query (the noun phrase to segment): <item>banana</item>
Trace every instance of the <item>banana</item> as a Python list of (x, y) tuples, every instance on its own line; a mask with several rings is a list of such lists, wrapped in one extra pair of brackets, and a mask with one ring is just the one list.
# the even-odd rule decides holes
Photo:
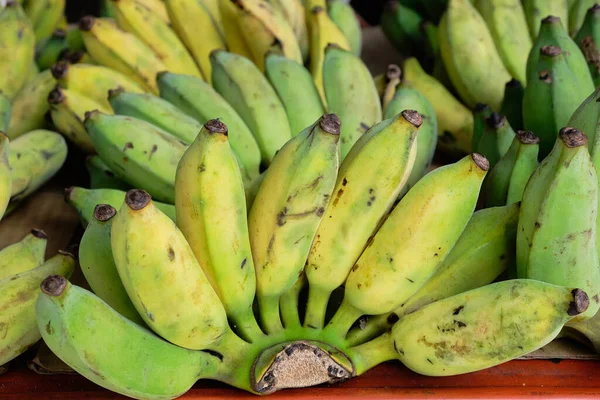
[(107, 99), (109, 90), (120, 88), (126, 91), (134, 93), (143, 93), (148, 92), (127, 76), (113, 69), (97, 65), (83, 64), (70, 65), (65, 62), (59, 62), (52, 67), (52, 73), (54, 77), (59, 83), (62, 88), (68, 89), (82, 94), (98, 103), (103, 104), (103, 110), (112, 110), (111, 105)]
[(504, 115), (513, 129), (523, 129), (523, 111), (522, 113), (523, 104), (524, 88), (521, 82), (514, 79), (506, 83), (503, 102), (500, 112), (500, 115)]
[(55, 132), (41, 129), (29, 132), (17, 138), (10, 143), (10, 151), (8, 159), (11, 170), (12, 189), (11, 194), (11, 202), (15, 202), (20, 201), (34, 192), (56, 174), (65, 162), (67, 154), (67, 146), (65, 141), (61, 135)]
[(473, 149), (477, 149), (478, 147), (486, 127), (486, 120), (492, 116), (493, 112), (489, 106), (485, 104), (479, 103), (473, 108), (472, 115), (473, 126), (472, 131), (473, 131), (472, 146)]
[(484, 120), (485, 125), (479, 142), (475, 147), (475, 150), (479, 153), (485, 156), (488, 160), (491, 168), (493, 168), (509, 149), (515, 138), (515, 132), (507, 121), (505, 117), (493, 112), (492, 115)]
[(514, 265), (516, 234), (520, 205), (514, 203), (506, 206), (483, 209), (476, 212), (472, 216), (456, 244), (430, 279), (411, 297), (390, 313), (374, 316), (369, 318), (364, 328), (353, 328), (349, 333), (346, 339), (347, 346), (356, 346), (372, 339), (390, 329), (397, 320), (431, 303), (480, 287), (490, 284), (506, 270)]
[(34, 58), (35, 48), (35, 35), (31, 24), (19, 3), (13, 0), (6, 1), (6, 7), (0, 11), (0, 87), (3, 94), (9, 98), (12, 99), (26, 82), (27, 77), (27, 73)]
[(486, 207), (491, 207), (512, 204), (522, 200), (524, 190), (527, 183), (538, 165), (539, 138), (529, 131), (517, 131), (514, 139), (509, 149), (500, 159), (488, 175), (484, 183), (483, 190)]
[(11, 119), (12, 107), (11, 100), (0, 91), (0, 132), (7, 134), (10, 124)]
[(354, 9), (349, 4), (342, 0), (329, 0), (327, 4), (328, 8), (328, 14), (331, 19), (345, 35), (349, 42), (351, 51), (358, 57), (360, 57), (362, 48), (362, 29), (360, 23), (357, 18)]
[(204, 273), (219, 296), (229, 318), (235, 325), (244, 338), (251, 341), (263, 335), (254, 317), (252, 307), (256, 290), (256, 282), (254, 265), (248, 231), (244, 186), (237, 162), (228, 142), (226, 125), (215, 119), (207, 122), (202, 128), (196, 139), (184, 155), (178, 165), (175, 184), (177, 217), (177, 225), (187, 240)]
[(584, 133), (588, 139), (588, 147), (594, 163), (599, 169), (598, 158), (600, 155), (598, 151), (600, 148), (598, 142), (600, 138), (598, 132), (600, 128), (600, 102), (597, 100), (600, 99), (600, 86), (589, 96), (578, 107), (569, 120), (567, 126), (575, 128)]
[(319, 93), (309, 72), (304, 66), (277, 53), (272, 52), (267, 54), (265, 62), (265, 75), (277, 93), (285, 108), (289, 121), (292, 135), (298, 134), (311, 125), (323, 115), (324, 109)]
[(597, 87), (600, 83), (600, 4), (595, 4), (588, 11), (582, 26), (574, 38), (574, 40), (580, 48), (585, 58), (595, 85)]
[(42, 282), (41, 289), (36, 305), (37, 325), (46, 344), (61, 360), (86, 378), (103, 387), (126, 396), (139, 399), (171, 399), (183, 394), (199, 379), (213, 377), (219, 365), (219, 360), (216, 356), (200, 351), (191, 351), (171, 344), (120, 315), (104, 302), (85, 289), (72, 285), (64, 277), (50, 276)]
[(114, 262), (111, 245), (111, 231), (113, 218), (116, 214), (116, 209), (109, 205), (99, 203), (94, 210), (94, 215), (82, 236), (79, 248), (79, 264), (87, 282), (95, 294), (113, 309), (131, 321), (143, 326), (143, 321), (130, 300), (120, 278)]
[(194, 76), (201, 77), (201, 73), (190, 54), (173, 29), (159, 17), (150, 9), (137, 0), (113, 0), (116, 21), (118, 26), (125, 31), (135, 35), (151, 49), (170, 71)]
[(531, 38), (528, 31), (528, 26), (522, 4), (520, 0), (476, 0), (475, 5), (488, 26), (495, 45), (506, 68), (514, 78), (522, 82), (526, 82), (526, 67), (528, 55), (533, 45)]
[(411, 173), (401, 194), (402, 195), (415, 185), (428, 171), (432, 161), (437, 143), (438, 125), (436, 115), (432, 106), (426, 98), (414, 88), (406, 87), (401, 87), (397, 91), (391, 102), (389, 104), (384, 115), (384, 119), (392, 118), (406, 109), (414, 109), (421, 115), (423, 122), (419, 130), (417, 138), (417, 155)]
[(292, 28), (298, 42), (304, 62), (308, 59), (310, 49), (309, 48), (309, 42), (308, 29), (305, 17), (305, 9), (303, 4), (303, 0), (270, 0), (276, 9), (282, 13)]
[(259, 189), (248, 217), (248, 224), (253, 257), (256, 268), (257, 295), (263, 327), (269, 335), (282, 329), (279, 311), (279, 297), (293, 287), (302, 271), (316, 233), (332, 194), (336, 179), (339, 165), (340, 119), (334, 114), (326, 114), (315, 123), (304, 130), (287, 143), (276, 155)]
[(570, 37), (574, 37), (578, 32), (582, 26), (588, 10), (596, 4), (596, 0), (576, 0), (573, 5), (569, 6), (568, 18), (568, 29)]
[(9, 162), (10, 154), (10, 147), (9, 138), (2, 132), (0, 132), (0, 220), (2, 219), (7, 209), (12, 193), (12, 177), (11, 166)]
[(325, 52), (325, 57), (323, 65), (323, 84), (325, 92), (328, 112), (337, 114), (342, 122), (342, 130), (340, 140), (340, 159), (343, 160), (361, 135), (382, 119), (382, 111), (380, 99), (369, 70), (360, 58), (356, 57), (352, 53), (337, 46), (329, 44)]
[(52, 32), (51, 36), (38, 45), (36, 49), (35, 60), (35, 64), (39, 69), (44, 70), (51, 68), (59, 59), (61, 59), (68, 50), (67, 35), (66, 30), (58, 29)]
[(439, 27), (439, 37), (441, 53), (444, 63), (453, 84), (462, 99), (468, 106), (473, 107), (477, 103), (486, 103), (494, 110), (499, 111), (502, 102), (505, 83), (512, 79), (504, 65), (484, 20), (468, 0), (450, 0)]
[(413, 87), (423, 94), (432, 105), (435, 111), (438, 122), (438, 146), (443, 150), (450, 153), (468, 153), (472, 151), (473, 129), (473, 116), (470, 110), (466, 107), (457, 99), (453, 95), (444, 85), (424, 71), (416, 58), (409, 58), (404, 61), (402, 72), (402, 85)]
[(57, 87), (48, 94), (48, 102), (52, 121), (57, 130), (84, 152), (88, 154), (93, 154), (96, 150), (93, 143), (84, 126), (83, 122), (87, 113), (95, 110), (107, 113), (112, 113), (112, 110), (78, 92), (67, 89), (63, 89)]
[(96, 62), (102, 65), (113, 69), (130, 77), (143, 87), (157, 94), (156, 77), (157, 73), (168, 69), (161, 59), (141, 40), (132, 34), (120, 29), (109, 20), (87, 16), (81, 19), (79, 25), (85, 46), (87, 51)]
[(436, 169), (421, 180), (407, 193), (382, 224), (370, 243), (351, 269), (346, 280), (344, 298), (340, 307), (325, 329), (344, 337), (354, 322), (363, 314), (374, 315), (391, 312), (418, 291), (439, 267), (459, 239), (474, 211), (483, 181), (489, 167), (488, 161), (478, 153), (473, 153), (455, 163)]
[(539, 37), (539, 34), (541, 30), (541, 25), (543, 25), (542, 19), (543, 19), (549, 16), (555, 16), (566, 23), (568, 20), (568, 0), (523, 0), (523, 6), (529, 28), (530, 35), (534, 40)]
[(575, 128), (566, 127), (561, 130), (553, 150), (534, 172), (524, 190), (517, 237), (517, 273), (519, 277), (533, 279), (564, 286), (579, 284), (590, 295), (590, 305), (587, 311), (576, 319), (581, 320), (590, 318), (600, 309), (600, 270), (598, 263), (596, 220), (598, 204), (598, 182), (595, 170), (587, 148), (587, 137)]
[(427, 376), (450, 376), (482, 370), (522, 356), (542, 347), (556, 338), (565, 324), (587, 309), (589, 298), (583, 290), (553, 285), (532, 280), (510, 280), (481, 287), (431, 304), (403, 318), (395, 324), (391, 331), (368, 343), (353, 349), (351, 357), (359, 375), (378, 363), (396, 358), (413, 371)]
[(259, 70), (250, 60), (238, 55), (220, 50), (211, 53), (212, 75), (214, 89), (236, 110), (253, 134), (259, 146), (263, 164), (268, 165), (276, 153), (292, 136), (289, 121), (283, 105), (272, 86)]
[(225, 99), (208, 84), (197, 78), (183, 75), (179, 75), (166, 72), (159, 75), (157, 79), (161, 97), (168, 101), (193, 118), (202, 125), (217, 115), (228, 127), (228, 136), (230, 145), (243, 168), (245, 182), (251, 182), (258, 176), (261, 159), (260, 149), (249, 128), (237, 112)]
[[(389, 104), (394, 98), (395, 95), (401, 82), (400, 78), (402, 74), (401, 70), (398, 66), (394, 64), (389, 64), (383, 79), (383, 89), (377, 88), (381, 99), (382, 109), (383, 114), (386, 115)], [(377, 87), (378, 83), (375, 82)], [(390, 116), (386, 117), (389, 118)]]
[(267, 52), (272, 49), (273, 45), (280, 49), (284, 56), (299, 63), (303, 63), (303, 56), (296, 36), (292, 27), (281, 13), (277, 12), (275, 8), (266, 0), (232, 0), (237, 7), (241, 9), (238, 20), (239, 28), (243, 32), (245, 37), (253, 38), (245, 41), (251, 52), (253, 60), (260, 71), (264, 71), (264, 63)]
[(307, 4), (306, 9), (308, 13), (307, 20), (310, 38), (310, 63), (309, 68), (322, 99), (324, 105), (327, 107), (327, 103), (324, 86), (323, 67), (325, 60), (326, 49), (330, 44), (334, 44), (347, 51), (351, 50), (350, 43), (344, 34), (331, 19), (326, 12), (325, 1), (321, 1), (324, 6), (316, 6), (310, 9), (310, 0)]
[[(546, 157), (549, 153), (556, 140), (556, 135), (559, 129), (565, 126), (578, 107), (594, 90), (593, 83), (584, 86), (576, 76), (583, 70), (573, 70), (566, 60), (563, 49), (556, 46), (545, 46), (540, 49), (540, 56), (536, 71), (536, 76), (529, 81), (524, 93), (523, 104), (523, 116), (525, 129), (533, 132), (540, 137), (540, 158)], [(583, 66), (585, 74), (589, 74), (588, 66)]]
[(34, 79), (23, 87), (17, 94), (12, 102), (10, 123), (6, 132), (12, 140), (32, 130), (47, 127), (46, 115), (49, 110), (48, 101), (48, 96), (57, 83), (50, 71), (43, 71)]
[(144, 6), (150, 10), (155, 16), (161, 19), (164, 23), (168, 24), (171, 22), (166, 5), (164, 0), (137, 0), (135, 1)]
[(305, 274), (302, 273), (292, 288), (282, 294), (279, 300), (279, 305), (281, 316), (281, 321), (285, 329), (289, 332), (301, 329), (302, 325), (299, 314), (300, 302), (299, 297), (301, 293), (307, 285), (307, 280)]
[(80, 50), (75, 51), (67, 50), (62, 53), (59, 61), (65, 61), (71, 64), (78, 64), (99, 65), (87, 52)]
[(125, 197), (125, 201), (113, 221), (111, 231), (112, 250), (115, 264), (122, 282), (132, 302), (147, 325), (158, 334), (170, 342), (182, 347), (197, 350), (204, 349), (216, 343), (228, 330), (227, 317), (223, 306), (204, 273), (183, 235), (171, 220), (154, 206), (148, 193), (141, 190), (130, 190)]
[(35, 302), (38, 297), (40, 284), (47, 276), (58, 274), (66, 276), (70, 276), (76, 264), (74, 257), (68, 253), (61, 252), (38, 267), (0, 280), (0, 306), (3, 311), (0, 315), (0, 350), (0, 365), (4, 364), (23, 353), (40, 339), (40, 332), (36, 323)]
[[(116, 189), (88, 189), (80, 187), (70, 187), (65, 190), (65, 201), (76, 209), (85, 227), (94, 217), (94, 212), (96, 204), (107, 204), (118, 210), (122, 206), (127, 192)], [(153, 202), (156, 207), (163, 213), (169, 217), (174, 223), (176, 219), (175, 205), (167, 204), (158, 202)]]
[(72, 24), (67, 27), (66, 33), (67, 31), (67, 35), (66, 37), (68, 45), (69, 50), (74, 52), (77, 51), (85, 51), (85, 46), (82, 34), (78, 24)]
[(379, 224), (391, 208), (410, 175), (417, 153), (417, 133), (423, 121), (415, 110), (406, 110), (392, 119), (385, 120), (375, 125), (359, 139), (340, 167), (333, 197), (327, 206), (306, 263), (305, 271), (309, 284), (309, 295), (304, 326), (318, 329), (323, 327), (328, 300), (332, 292), (344, 283), (349, 272), (367, 244), (369, 237), (374, 234)]
[(34, 229), (20, 241), (6, 247), (0, 251), (0, 281), (7, 278), (33, 269), (43, 264), (45, 255), (47, 242), (48, 238), (44, 231), (38, 229)]
[(65, 11), (66, 0), (37, 0), (33, 1), (28, 1), (25, 3), (24, 10), (32, 24), (35, 34), (36, 42), (39, 43), (51, 36), (53, 31), (55, 30), (60, 23)]
[(109, 115), (96, 111), (92, 111), (86, 115), (84, 125), (99, 155), (111, 171), (118, 177), (135, 187), (140, 187), (144, 188), (154, 195), (158, 200), (173, 204), (175, 195), (175, 176), (177, 165), (186, 150), (187, 146), (166, 132), (144, 121), (125, 116)]
[(598, 336), (600, 325), (599, 326), (600, 318), (600, 313), (598, 313), (592, 318), (584, 321), (570, 322), (568, 323), (561, 333), (563, 333), (568, 337), (576, 340), (596, 351), (596, 353), (600, 352), (600, 339)]
[(242, 11), (230, 0), (218, 0), (218, 8), (221, 16), (224, 36), (228, 51), (242, 56), (249, 59), (252, 59), (252, 53), (244, 37), (245, 35), (238, 24), (238, 20)]
[(387, 1), (384, 4), (381, 16), (381, 27), (383, 32), (393, 45), (399, 52), (408, 56), (415, 56), (422, 60), (429, 56), (426, 52), (428, 49), (427, 42), (427, 38), (422, 28), (425, 20), (419, 13), (409, 6), (399, 1)]
[(86, 166), (90, 179), (90, 189), (115, 189), (127, 191), (132, 188), (130, 185), (115, 176), (113, 172), (106, 166), (99, 156), (95, 155), (86, 157)]
[(203, 0), (203, 6), (207, 9), (217, 28), (220, 34), (224, 37), (223, 28), (223, 18), (221, 14), (220, 7), (220, 0)]
[[(192, 0), (167, 0), (165, 3), (175, 32), (190, 51), (196, 63), (199, 67), (205, 80), (210, 83), (211, 81), (211, 66), (209, 56), (212, 51), (218, 49), (226, 49), (226, 44), (219, 30), (218, 22), (211, 13), (204, 1)], [(197, 27), (202, 26), (202, 35), (198, 35)]]

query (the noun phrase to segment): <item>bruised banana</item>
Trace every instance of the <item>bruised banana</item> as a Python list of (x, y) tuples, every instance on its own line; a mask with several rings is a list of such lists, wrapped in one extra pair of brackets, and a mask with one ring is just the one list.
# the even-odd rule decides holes
[(86, 157), (86, 166), (90, 179), (90, 189), (110, 189), (127, 190), (132, 189), (130, 185), (115, 176), (113, 172), (106, 166), (99, 156), (95, 155)]
[(257, 296), (263, 328), (270, 334), (282, 329), (279, 312), (279, 297), (292, 288), (302, 271), (316, 233), (332, 194), (338, 172), (339, 157), (340, 119), (334, 114), (326, 114), (315, 123), (304, 130), (285, 144), (275, 157), (262, 182), (248, 217), (248, 225), (256, 272)]
[(513, 79), (505, 84), (505, 89), (503, 103), (499, 114), (505, 116), (508, 122), (513, 129), (519, 130), (523, 129), (523, 105), (524, 89), (523, 84), (519, 81)]
[(514, 265), (514, 258), (516, 238), (516, 231), (520, 207), (517, 202), (507, 206), (489, 208), (480, 210), (474, 213), (457, 242), (440, 266), (421, 288), (392, 312), (375, 316), (368, 318), (364, 328), (353, 328), (349, 333), (346, 339), (347, 346), (356, 346), (374, 338), (390, 329), (397, 320), (429, 304), (491, 283), (507, 269)]
[(349, 4), (342, 0), (329, 0), (327, 4), (328, 8), (328, 14), (330, 18), (344, 34), (348, 40), (350, 48), (354, 55), (360, 58), (362, 47), (362, 29), (360, 23), (357, 18), (354, 9)]
[(600, 84), (600, 4), (595, 4), (588, 11), (582, 26), (574, 38), (574, 40), (580, 48), (586, 60), (593, 80), (596, 87)]
[(325, 210), (322, 222), (319, 226), (306, 263), (305, 271), (309, 284), (309, 295), (304, 326), (319, 329), (324, 325), (326, 308), (331, 294), (334, 290), (344, 283), (349, 272), (367, 244), (369, 237), (374, 234), (382, 220), (391, 208), (409, 177), (416, 157), (417, 149), (417, 133), (422, 123), (420, 115), (415, 110), (406, 110), (392, 119), (385, 120), (375, 125), (357, 141), (346, 158), (341, 164), (331, 200)]
[(13, 187), (11, 166), (9, 161), (10, 157), (10, 147), (9, 138), (4, 133), (0, 131), (0, 220), (1, 220), (6, 211), (13, 192)]
[(544, 23), (540, 21), (549, 16), (555, 16), (561, 20), (566, 24), (568, 20), (568, 0), (523, 0), (523, 6), (529, 28), (530, 36), (534, 39), (538, 37), (541, 30), (542, 30), (541, 25)]
[(488, 118), (484, 119), (484, 125), (482, 133), (478, 143), (475, 146), (475, 151), (485, 156), (488, 160), (491, 168), (493, 168), (506, 153), (512, 144), (515, 137), (515, 133), (505, 117), (493, 112)]
[(4, 279), (33, 269), (43, 264), (44, 262), (48, 237), (42, 230), (34, 229), (22, 239), (22, 240), (6, 247), (0, 251), (0, 281)]

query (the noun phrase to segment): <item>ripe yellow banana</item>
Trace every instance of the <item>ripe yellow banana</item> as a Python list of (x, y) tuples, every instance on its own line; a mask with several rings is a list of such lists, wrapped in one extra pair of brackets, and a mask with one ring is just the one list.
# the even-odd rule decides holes
[(303, 58), (306, 61), (309, 55), (309, 41), (307, 24), (305, 18), (305, 10), (302, 0), (271, 0), (271, 2), (286, 18), (293, 30), (300, 47)]
[(44, 231), (38, 229), (34, 229), (20, 241), (6, 247), (0, 251), (0, 280), (18, 274), (34, 269), (44, 263), (47, 241), (48, 238)]
[(242, 56), (249, 59), (252, 59), (252, 53), (244, 37), (245, 33), (242, 32), (238, 23), (238, 20), (242, 11), (230, 0), (218, 0), (219, 9), (222, 19), (223, 32), (228, 51)]
[(169, 16), (166, 5), (164, 0), (135, 0), (139, 3), (151, 10), (153, 14), (159, 18), (167, 24), (171, 23)]
[(9, 163), (10, 146), (9, 139), (4, 133), (0, 131), (0, 221), (4, 214), (11, 198), (12, 188), (11, 167)]

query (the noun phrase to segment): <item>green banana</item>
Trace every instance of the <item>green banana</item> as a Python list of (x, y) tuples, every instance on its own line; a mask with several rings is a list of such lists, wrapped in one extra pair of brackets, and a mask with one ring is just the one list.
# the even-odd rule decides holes
[[(590, 79), (590, 85), (583, 85), (577, 76), (583, 70), (573, 70), (566, 60), (563, 49), (556, 46), (545, 46), (540, 49), (540, 56), (535, 75), (529, 82), (525, 90), (523, 101), (523, 116), (525, 129), (533, 132), (540, 137), (540, 158), (547, 157), (555, 142), (558, 130), (566, 125), (572, 115), (578, 107), (594, 90), (593, 84)], [(590, 75), (587, 66), (583, 66), (585, 74)]]
[(19, 3), (13, 0), (8, 0), (6, 5), (0, 12), (0, 87), (3, 94), (9, 98), (12, 99), (26, 82), (28, 71), (34, 58), (35, 48), (35, 35), (31, 24)]
[(426, 54), (424, 50), (428, 49), (427, 37), (423, 33), (422, 27), (424, 23), (424, 18), (416, 11), (398, 1), (385, 1), (381, 17), (381, 27), (383, 32), (393, 45), (401, 54), (405, 54), (409, 56), (415, 56), (421, 60), (425, 58)]
[(599, 146), (598, 141), (600, 137), (598, 133), (600, 129), (600, 86), (580, 104), (569, 120), (567, 126), (575, 128), (584, 133), (588, 139), (588, 148), (592, 157), (593, 162), (600, 167), (597, 163)]
[(478, 147), (484, 132), (486, 125), (486, 120), (492, 116), (493, 112), (489, 106), (482, 103), (478, 103), (474, 108), (472, 112), (473, 129), (472, 144), (472, 148), (475, 149)]
[[(85, 227), (94, 217), (94, 212), (96, 204), (107, 204), (118, 210), (122, 206), (127, 192), (116, 189), (103, 188), (101, 189), (88, 189), (80, 187), (70, 187), (65, 190), (65, 201), (76, 209)], [(153, 202), (156, 207), (174, 222), (176, 221), (176, 213), (174, 205), (157, 202)]]
[(475, 0), (475, 6), (485, 21), (489, 29), (500, 56), (506, 68), (514, 78), (522, 82), (526, 82), (526, 67), (528, 55), (533, 45), (531, 38), (529, 35), (527, 23), (521, 0)]
[(323, 80), (328, 112), (337, 114), (342, 122), (340, 142), (340, 160), (344, 159), (360, 136), (364, 135), (367, 130), (382, 120), (382, 109), (378, 93), (370, 73), (363, 61), (350, 52), (332, 44), (327, 46), (323, 66)]
[(500, 159), (488, 175), (484, 183), (483, 190), (486, 207), (491, 207), (512, 204), (521, 201), (526, 184), (534, 172), (538, 165), (539, 138), (529, 131), (517, 131), (514, 139), (509, 149)]
[(135, 187), (140, 187), (144, 188), (154, 195), (158, 200), (173, 204), (175, 199), (175, 176), (177, 165), (186, 150), (187, 146), (163, 130), (144, 121), (129, 117), (116, 115), (109, 115), (96, 111), (87, 113), (84, 124), (99, 155), (111, 171), (118, 177)]
[(34, 229), (20, 241), (6, 247), (0, 251), (0, 281), (4, 279), (36, 268), (44, 263), (46, 248), (48, 238), (44, 231), (38, 229)]
[(113, 218), (116, 214), (116, 209), (109, 205), (99, 203), (94, 210), (94, 215), (83, 234), (79, 248), (79, 264), (87, 282), (95, 294), (113, 309), (131, 321), (143, 326), (143, 321), (130, 300), (120, 278), (114, 262), (111, 245), (111, 231)]
[(574, 38), (574, 40), (580, 48), (585, 58), (595, 85), (597, 87), (600, 83), (600, 4), (595, 4), (588, 11), (582, 26)]
[(596, 4), (597, 4), (597, 0), (575, 0), (574, 4), (569, 7), (568, 18), (568, 29), (570, 37), (575, 37), (575, 36), (583, 25), (586, 15), (587, 11), (591, 8)]
[(349, 4), (342, 0), (328, 0), (327, 4), (328, 10), (328, 14), (331, 19), (345, 35), (347, 37), (352, 53), (358, 57), (360, 57), (362, 48), (362, 29), (360, 23), (357, 18), (354, 9)]
[(106, 166), (99, 156), (95, 155), (86, 157), (86, 166), (90, 179), (90, 189), (116, 189), (125, 191), (131, 189), (130, 185), (115, 176), (113, 172)]
[(10, 159), (10, 142), (8, 137), (2, 132), (0, 132), (0, 221), (6, 212), (13, 191), (13, 187), (11, 166), (9, 161)]
[(529, 28), (530, 35), (534, 40), (539, 37), (540, 31), (541, 33), (543, 23), (542, 19), (543, 19), (549, 16), (555, 16), (566, 23), (568, 20), (568, 0), (523, 0), (523, 6)]
[(397, 320), (429, 304), (491, 283), (507, 269), (514, 265), (514, 258), (516, 238), (516, 231), (520, 206), (518, 202), (506, 206), (483, 209), (475, 212), (455, 245), (436, 271), (418, 291), (399, 306), (393, 312), (370, 317), (363, 329), (354, 327), (349, 333), (346, 339), (347, 346), (356, 346), (372, 339), (390, 329)]
[(243, 57), (220, 49), (211, 53), (210, 59), (212, 66), (212, 79), (214, 88), (238, 113), (252, 132), (261, 150), (262, 164), (269, 165), (275, 154), (292, 136), (289, 121), (284, 107), (276, 92), (253, 62)]
[(50, 37), (46, 39), (36, 48), (35, 61), (39, 69), (43, 71), (50, 68), (63, 57), (66, 51), (68, 51), (67, 34), (65, 30), (59, 29), (52, 32)]
[(504, 85), (512, 78), (503, 63), (484, 20), (469, 0), (450, 0), (439, 27), (439, 39), (442, 58), (454, 87), (462, 99), (468, 106), (473, 107), (478, 103), (488, 104), (493, 110), (498, 111), (502, 102), (504, 91)]
[(370, 236), (374, 234), (378, 226), (391, 208), (407, 181), (415, 161), (417, 150), (416, 142), (418, 129), (422, 124), (422, 119), (416, 111), (406, 110), (392, 119), (385, 120), (375, 125), (366, 133), (360, 137), (340, 167), (332, 199), (327, 206), (306, 263), (305, 271), (309, 284), (309, 295), (304, 326), (317, 329), (324, 325), (326, 308), (331, 294), (334, 290), (344, 283), (350, 270), (366, 246)]
[(261, 159), (260, 149), (249, 128), (240, 116), (227, 101), (208, 84), (197, 78), (165, 72), (158, 75), (157, 81), (160, 91), (160, 96), (193, 118), (202, 125), (217, 116), (228, 126), (228, 136), (231, 147), (243, 168), (245, 182), (251, 182), (258, 176)]
[(68, 45), (69, 50), (74, 52), (77, 51), (85, 51), (85, 45), (81, 31), (76, 23), (72, 25), (68, 25), (67, 30), (67, 37), (66, 37)]
[(37, 0), (33, 1), (28, 1), (25, 3), (24, 10), (32, 24), (34, 30), (36, 41), (39, 43), (51, 36), (53, 31), (57, 28), (64, 14), (66, 4), (66, 0)]
[(596, 222), (598, 203), (598, 182), (595, 170), (587, 148), (587, 137), (575, 128), (566, 127), (562, 129), (551, 153), (537, 168), (530, 179), (523, 194), (517, 238), (517, 277), (533, 279), (564, 286), (579, 284), (590, 295), (590, 305), (587, 311), (576, 319), (589, 319), (600, 309), (600, 269), (598, 265)]
[(281, 55), (274, 52), (267, 53), (265, 61), (265, 75), (277, 93), (285, 108), (289, 121), (292, 135), (298, 134), (311, 125), (324, 114), (324, 108), (317, 88), (309, 71), (302, 65)]
[(0, 132), (7, 134), (10, 124), (11, 119), (12, 107), (11, 100), (0, 91)]
[(499, 114), (505, 116), (512, 128), (518, 130), (523, 128), (523, 104), (524, 88), (521, 82), (514, 79), (506, 83), (503, 102)]
[(484, 120), (484, 128), (480, 139), (475, 148), (477, 152), (485, 156), (488, 160), (491, 168), (493, 168), (506, 153), (515, 139), (515, 133), (505, 117), (493, 112), (489, 117)]
[(270, 334), (282, 330), (279, 311), (279, 300), (282, 295), (294, 286), (303, 268), (320, 223), (325, 216), (325, 210), (331, 198), (338, 171), (339, 161), (340, 119), (334, 114), (327, 114), (287, 142), (276, 155), (261, 184), (248, 217), (248, 225), (254, 261), (256, 268), (257, 296), (263, 328)]
[(38, 267), (0, 280), (0, 305), (3, 311), (0, 315), (0, 350), (0, 365), (4, 364), (23, 353), (40, 339), (40, 332), (36, 323), (35, 302), (38, 297), (40, 284), (47, 276), (57, 274), (70, 276), (76, 264), (74, 257), (68, 253), (61, 252)]

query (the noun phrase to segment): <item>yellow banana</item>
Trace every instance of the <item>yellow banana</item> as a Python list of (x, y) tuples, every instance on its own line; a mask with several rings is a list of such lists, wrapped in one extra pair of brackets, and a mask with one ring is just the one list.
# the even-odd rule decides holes
[(238, 19), (240, 18), (241, 10), (230, 0), (218, 0), (219, 11), (222, 17), (224, 36), (228, 51), (246, 57), (244, 58), (252, 59), (252, 53), (244, 38), (244, 34), (238, 24)]
[(64, 14), (66, 4), (66, 0), (35, 0), (25, 2), (24, 10), (31, 22), (33, 27), (37, 43), (40, 43), (51, 36), (52, 32), (56, 29), (61, 22)]
[(168, 13), (164, 0), (136, 0), (141, 4), (142, 4), (152, 11), (153, 14), (167, 24), (171, 23)]
[(4, 133), (0, 131), (0, 221), (6, 210), (12, 194), (12, 187), (11, 168), (9, 162), (9, 148), (10, 150), (9, 138)]
[(291, 26), (293, 30), (300, 47), (304, 61), (307, 60), (309, 55), (309, 43), (308, 30), (305, 18), (305, 10), (302, 0), (272, 0), (273, 5), (280, 10), (280, 11), (285, 17)]

